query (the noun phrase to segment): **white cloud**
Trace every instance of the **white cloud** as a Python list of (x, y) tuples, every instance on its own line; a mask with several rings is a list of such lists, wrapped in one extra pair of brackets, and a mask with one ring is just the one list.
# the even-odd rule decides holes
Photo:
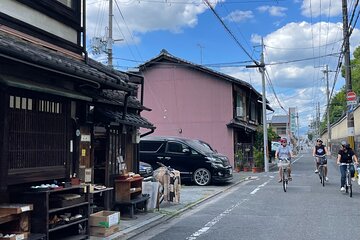
[(324, 16), (328, 16), (332, 17), (341, 15), (342, 13), (342, 1), (340, 0), (304, 0), (301, 7), (301, 12), (303, 16), (310, 17), (317, 17), (321, 15)]
[[(305, 127), (314, 113), (314, 106), (319, 102), (323, 113), (326, 105), (326, 96), (324, 75), (320, 66), (329, 65), (329, 70), (335, 70), (337, 65), (338, 56), (322, 58), (316, 58), (331, 53), (339, 53), (341, 48), (342, 40), (342, 23), (327, 23), (323, 22), (319, 23), (311, 24), (307, 22), (291, 22), (264, 37), (265, 51), (265, 58), (266, 68), (277, 96), (284, 108), (294, 107), (298, 107), (299, 113), (302, 120), (301, 125)], [(232, 69), (223, 69), (222, 71), (232, 76), (247, 80), (261, 93), (261, 74), (255, 69)], [(275, 114), (284, 114), (276, 100), (272, 90), (266, 82), (267, 99), (270, 101), (272, 107), (276, 110)], [(358, 29), (354, 29), (351, 38), (351, 52), (359, 45), (360, 39), (360, 34)], [(257, 34), (253, 34), (251, 39), (255, 46), (261, 43), (261, 36)], [(344, 84), (343, 78), (338, 77), (336, 88)], [(330, 87), (332, 84), (334, 75), (330, 75)], [(305, 61), (294, 61), (303, 59)]]
[[(150, 2), (144, 2), (121, 0), (117, 0), (113, 5), (113, 11), (114, 15), (113, 24), (113, 38), (116, 39), (126, 38), (128, 42), (131, 40), (136, 42), (141, 40), (137, 34), (143, 34), (148, 32), (165, 30), (177, 33), (182, 32), (184, 28), (192, 28), (196, 26), (198, 22), (198, 16), (209, 8), (199, 0), (192, 1), (187, 4), (169, 4)], [(87, 33), (89, 37), (100, 36), (105, 36), (106, 34), (104, 30), (108, 23), (108, 1), (98, 1), (98, 2), (87, 3)], [(119, 12), (118, 5), (122, 13), (122, 16)]]
[(230, 21), (228, 22), (237, 22), (235, 23), (243, 22), (250, 19), (254, 18), (253, 12), (251, 11), (243, 11), (237, 10), (232, 12), (223, 19)]
[(264, 12), (268, 12), (271, 16), (282, 17), (287, 15), (283, 12), (287, 11), (287, 8), (283, 7), (271, 6), (265, 5), (257, 8), (259, 12), (264, 13)]

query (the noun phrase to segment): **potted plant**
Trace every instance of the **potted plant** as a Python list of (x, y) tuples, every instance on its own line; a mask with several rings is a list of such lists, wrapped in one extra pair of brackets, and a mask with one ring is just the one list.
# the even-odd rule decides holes
[(252, 169), (253, 172), (259, 172), (263, 171), (264, 167), (264, 154), (262, 150), (263, 149), (258, 149), (254, 147), (253, 149), (254, 159), (254, 165)]
[(236, 153), (235, 154), (235, 171), (238, 172), (242, 170), (244, 166), (245, 161), (243, 151), (242, 153), (241, 149), (238, 149)]

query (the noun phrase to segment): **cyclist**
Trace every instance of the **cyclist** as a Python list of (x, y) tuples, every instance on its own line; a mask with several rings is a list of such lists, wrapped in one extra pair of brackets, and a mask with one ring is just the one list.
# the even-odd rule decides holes
[[(290, 161), (293, 156), (293, 154), (291, 149), (288, 145), (287, 147), (287, 140), (286, 138), (282, 138), (280, 141), (281, 145), (278, 148), (275, 153), (275, 158), (279, 159), (284, 158), (288, 158), (288, 159), (290, 162), (290, 164), (288, 168), (288, 179), (291, 180), (292, 180), (291, 175), (291, 161)], [(282, 182), (282, 169), (283, 168), (279, 167), (279, 183)]]
[[(341, 144), (341, 148), (338, 153), (337, 162), (338, 166), (341, 163), (351, 163), (354, 161), (357, 166), (358, 164), (358, 160), (354, 152), (346, 141), (342, 141)], [(345, 186), (346, 170), (347, 166), (345, 165), (340, 165), (341, 179), (341, 187), (340, 191), (343, 192), (345, 191)], [(350, 168), (351, 178), (352, 176), (353, 179), (355, 170), (353, 165), (351, 165)]]
[[(327, 149), (323, 144), (323, 142), (321, 138), (317, 138), (316, 143), (316, 144), (313, 149), (313, 154), (316, 167), (315, 172), (316, 173), (318, 173), (318, 169), (320, 162), (319, 156), (323, 156), (328, 155), (328, 153)], [(324, 168), (325, 172), (324, 170), (325, 176), (325, 180), (328, 181), (327, 172), (327, 167), (325, 164)], [(326, 162), (326, 160), (324, 164), (328, 163)]]

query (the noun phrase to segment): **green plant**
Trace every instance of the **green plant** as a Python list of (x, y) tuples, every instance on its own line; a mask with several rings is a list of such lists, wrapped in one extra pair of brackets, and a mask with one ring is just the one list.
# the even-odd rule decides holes
[(255, 167), (258, 167), (263, 168), (264, 166), (264, 154), (262, 149), (259, 149), (255, 147), (253, 147), (254, 164)]
[(244, 154), (241, 149), (238, 149), (235, 154), (235, 167), (240, 167), (245, 165), (245, 161)]

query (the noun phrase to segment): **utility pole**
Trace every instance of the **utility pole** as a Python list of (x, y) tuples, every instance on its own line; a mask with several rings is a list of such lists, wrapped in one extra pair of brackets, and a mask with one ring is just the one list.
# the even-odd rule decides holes
[(262, 101), (263, 129), (263, 138), (264, 158), (264, 162), (265, 172), (269, 172), (268, 155), (268, 142), (267, 127), (266, 108), (266, 104), (265, 85), (265, 72), (264, 53), (264, 48), (263, 39), (262, 37), (261, 44), (262, 50), (260, 63), (254, 63), (257, 65), (246, 66), (246, 68), (258, 68), (262, 75)]
[[(344, 50), (344, 63), (345, 73), (346, 89), (346, 93), (352, 92), (351, 70), (350, 65), (350, 49), (349, 38), (348, 19), (347, 4), (347, 0), (342, 0), (343, 25), (343, 29), (344, 47), (343, 52)], [(353, 150), (354, 148), (354, 134), (355, 136), (354, 127), (354, 119), (352, 111), (347, 110), (347, 122), (348, 138), (348, 142), (350, 145)]]
[(262, 37), (261, 44), (262, 50), (261, 54), (261, 58), (260, 65), (263, 66), (258, 69), (260, 70), (262, 77), (262, 101), (263, 121), (263, 131), (264, 151), (264, 160), (265, 172), (268, 172), (269, 170), (268, 162), (267, 158), (268, 152), (268, 143), (267, 126), (266, 107), (266, 102), (265, 79), (265, 73), (264, 52), (264, 48), (263, 39)]
[(331, 136), (330, 119), (330, 98), (329, 85), (329, 81), (328, 74), (330, 71), (328, 69), (328, 65), (326, 65), (324, 70), (323, 71), (325, 75), (326, 82), (326, 86), (327, 104), (327, 132), (328, 138), (327, 143), (328, 151), (331, 152)]
[(113, 9), (113, 0), (109, 0), (109, 15), (108, 38), (107, 43), (108, 61), (108, 66), (112, 68), (113, 67), (113, 63), (112, 58), (113, 58), (112, 47), (113, 42), (112, 35), (112, 29)]

